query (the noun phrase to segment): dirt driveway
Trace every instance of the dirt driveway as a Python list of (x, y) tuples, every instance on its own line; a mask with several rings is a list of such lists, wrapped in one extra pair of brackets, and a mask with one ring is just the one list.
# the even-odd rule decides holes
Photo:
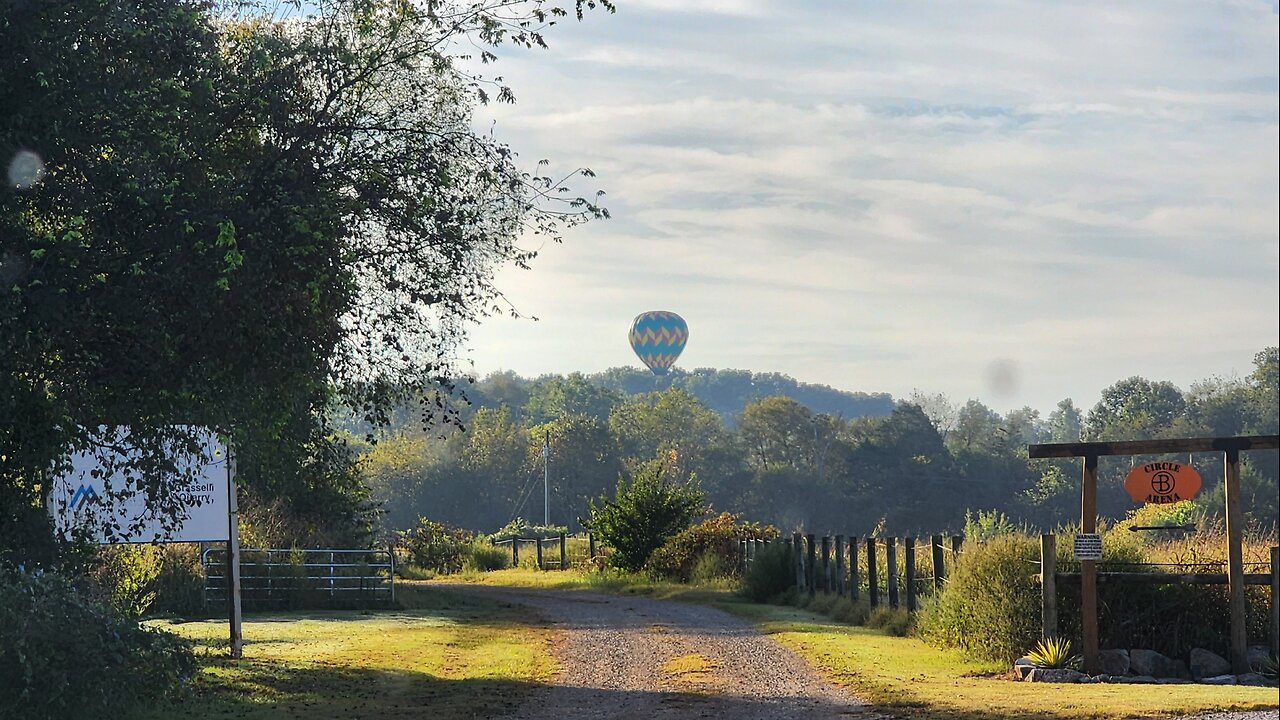
[(881, 717), (862, 701), (818, 676), (803, 660), (740, 620), (717, 609), (677, 602), (576, 592), (455, 585), (450, 590), (478, 594), (529, 607), (558, 631), (555, 652), (564, 672), (545, 689), (540, 691), (508, 720), (648, 719), (729, 718), (736, 720), (777, 720)]

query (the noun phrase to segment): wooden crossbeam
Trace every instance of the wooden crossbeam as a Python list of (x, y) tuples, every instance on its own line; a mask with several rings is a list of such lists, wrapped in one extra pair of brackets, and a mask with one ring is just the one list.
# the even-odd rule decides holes
[(1262, 435), (1221, 438), (1195, 438), (1102, 442), (1035, 444), (1028, 446), (1028, 456), (1033, 459), (1078, 457), (1091, 457), (1220, 451), (1242, 451), (1280, 448), (1280, 435)]

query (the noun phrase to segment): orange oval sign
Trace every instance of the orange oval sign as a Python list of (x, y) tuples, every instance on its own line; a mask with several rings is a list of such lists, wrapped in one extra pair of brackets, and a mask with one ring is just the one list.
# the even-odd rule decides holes
[(1149, 463), (1134, 467), (1127, 476), (1124, 483), (1125, 488), (1134, 501), (1155, 504), (1169, 504), (1193, 498), (1202, 486), (1202, 479), (1196, 470), (1190, 464), (1166, 461)]

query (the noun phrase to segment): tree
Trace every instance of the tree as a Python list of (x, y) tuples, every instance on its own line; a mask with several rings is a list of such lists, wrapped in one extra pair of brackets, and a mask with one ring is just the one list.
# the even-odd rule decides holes
[(642, 568), (650, 555), (668, 539), (691, 525), (693, 521), (705, 512), (704, 496), (697, 486), (696, 478), (691, 477), (683, 481), (673, 479), (664, 460), (654, 460), (637, 467), (630, 479), (620, 476), (613, 500), (603, 497), (591, 502), (588, 529), (615, 551), (609, 557), (610, 565), (625, 571), (636, 571)]
[(1048, 429), (1051, 441), (1056, 443), (1077, 442), (1081, 441), (1083, 424), (1082, 415), (1069, 397), (1060, 401), (1048, 417)]
[[(510, 148), (470, 128), (470, 108), (496, 87), (498, 100), (511, 101), (511, 90), (470, 75), (447, 52), (461, 40), (476, 43), (487, 61), (501, 42), (543, 47), (547, 20), (598, 6), (579, 0), (567, 9), (538, 0), (416, 4), (385, 0), (333, 0), (305, 19), (226, 14), (203, 3), (173, 0), (148, 3), (2, 1), (0, 35), (0, 158), (20, 157), (29, 177), (0, 192), (0, 255), (5, 288), (0, 303), (0, 403), (0, 506), (6, 519), (33, 518), (43, 506), (39, 477), (64, 449), (103, 447), (123, 424), (155, 448), (176, 424), (206, 425), (236, 439), (242, 480), (271, 494), (290, 496), (349, 485), (351, 460), (329, 431), (326, 414), (336, 399), (349, 404), (371, 425), (383, 424), (396, 401), (449, 387), (466, 322), (503, 307), (493, 274), (503, 264), (525, 266), (534, 254), (515, 245), (523, 232), (558, 240), (564, 227), (608, 214), (591, 199), (562, 194), (563, 186), (544, 175), (521, 172)], [(170, 513), (178, 509), (172, 479), (151, 467), (152, 497)], [(26, 545), (48, 530), (25, 526), (5, 547)], [(451, 417), (457, 410), (437, 397), (436, 409)]]
[(1175, 421), (1184, 414), (1186, 403), (1181, 391), (1171, 383), (1164, 381), (1150, 381), (1137, 375), (1111, 385), (1102, 391), (1102, 397), (1089, 413), (1087, 424), (1088, 437), (1092, 440), (1124, 440), (1147, 439), (1157, 436), (1174, 425)]

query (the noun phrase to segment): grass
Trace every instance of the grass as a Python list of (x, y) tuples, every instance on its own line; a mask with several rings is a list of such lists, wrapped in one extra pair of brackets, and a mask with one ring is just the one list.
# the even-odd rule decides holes
[(466, 718), (504, 713), (515, 709), (537, 685), (553, 676), (557, 668), (550, 651), (551, 630), (527, 623), (525, 615), (509, 605), (421, 587), (396, 590), (407, 609), (382, 612), (313, 612), (249, 615), (243, 624), (244, 660), (227, 659), (226, 621), (160, 622), (156, 625), (196, 641), (201, 666), (187, 696), (155, 710), (144, 718), (246, 718), (264, 720), (305, 717), (309, 720), (361, 718), (422, 718), (423, 708), (430, 708), (432, 718)]
[(724, 601), (717, 606), (751, 621), (763, 632), (806, 659), (833, 680), (897, 718), (951, 720), (988, 720), (1008, 718), (1031, 720), (1101, 719), (1196, 714), (1226, 710), (1268, 709), (1277, 707), (1276, 689), (1264, 687), (1185, 685), (1142, 686), (1138, 685), (1025, 683), (1009, 679), (1007, 667), (967, 661), (956, 653), (940, 651), (915, 638), (892, 637), (873, 629), (843, 625), (812, 613), (792, 608)]
[(519, 567), (487, 572), (465, 572), (434, 577), (432, 582), (459, 583), (494, 586), (593, 591), (620, 594), (649, 596), (659, 599), (678, 599), (690, 601), (714, 601), (728, 599), (731, 595), (733, 584), (720, 581), (700, 584), (692, 583), (686, 584), (652, 580), (641, 574), (623, 573), (611, 570), (587, 571), (579, 569), (542, 571), (533, 568)]

